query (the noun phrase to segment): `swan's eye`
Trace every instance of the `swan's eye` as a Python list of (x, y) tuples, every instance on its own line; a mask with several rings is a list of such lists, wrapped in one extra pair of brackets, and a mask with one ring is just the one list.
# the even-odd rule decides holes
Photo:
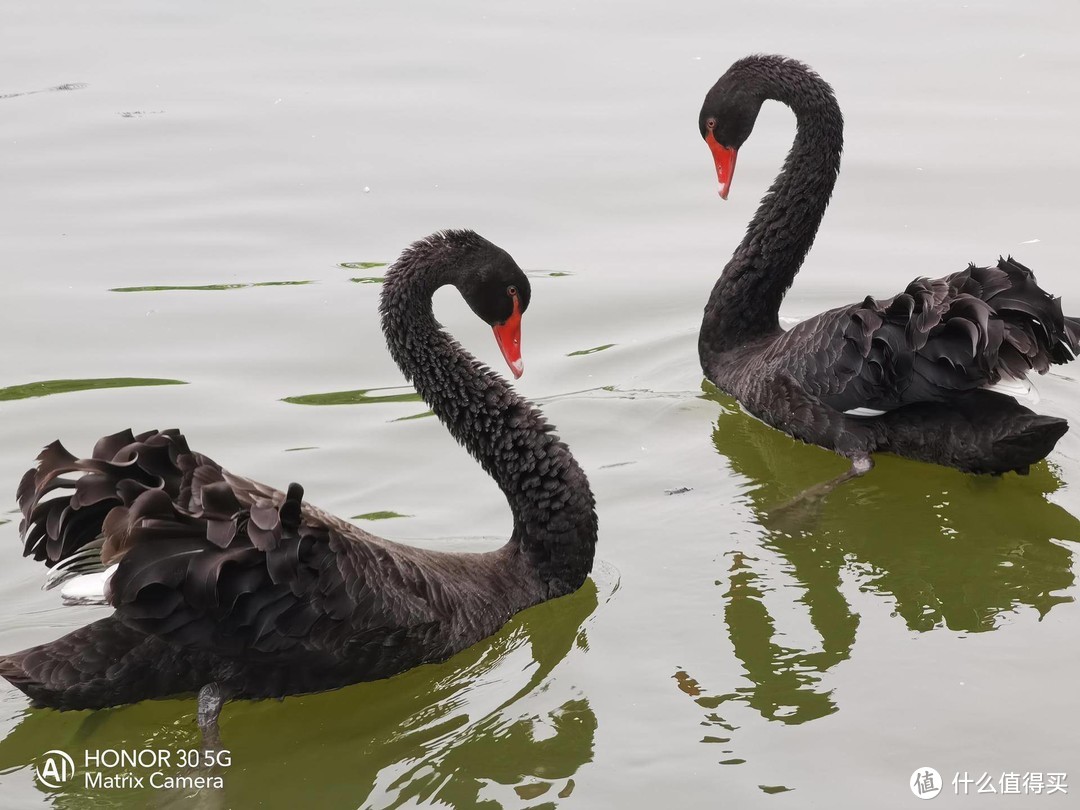
[(507, 287), (507, 292), (508, 296), (513, 297), (518, 296), (518, 291), (516, 286), (512, 285)]
[(707, 129), (710, 130), (714, 130), (717, 122), (715, 118), (709, 118), (706, 123)]

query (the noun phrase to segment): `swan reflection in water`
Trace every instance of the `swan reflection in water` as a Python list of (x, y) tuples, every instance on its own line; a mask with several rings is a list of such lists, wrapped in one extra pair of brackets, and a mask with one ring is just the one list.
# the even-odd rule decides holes
[[(982, 477), (884, 455), (870, 474), (838, 488), (823, 501), (799, 504), (802, 510), (786, 508), (795, 494), (844, 466), (845, 462), (822, 450), (795, 441), (746, 415), (734, 400), (704, 382), (705, 398), (720, 404), (721, 412), (712, 435), (717, 450), (745, 480), (746, 501), (761, 531), (749, 547), (744, 541), (726, 553), (726, 571), (722, 581), (725, 624), (748, 683), (724, 695), (712, 695), (687, 672), (676, 673), (677, 685), (710, 712), (707, 724), (728, 728), (721, 705), (735, 700), (751, 707), (767, 719), (797, 725), (838, 711), (830, 690), (821, 684), (824, 674), (852, 654), (860, 617), (843, 593), (842, 582), (856, 581), (858, 590), (889, 601), (895, 617), (914, 632), (988, 633), (1007, 623), (1008, 616), (1033, 610), (1041, 619), (1057, 604), (1074, 601), (1063, 592), (1074, 584), (1072, 543), (1080, 539), (1080, 521), (1047, 498), (1062, 485), (1047, 462), (1032, 466), (1029, 476)], [(795, 611), (813, 628), (806, 643), (778, 630), (781, 605), (784, 613)]]
[[(588, 699), (566, 675), (563, 663), (588, 653), (587, 629), (599, 604), (609, 600), (617, 586), (614, 571), (602, 564), (578, 592), (519, 613), (497, 634), (441, 664), (423, 666), (390, 679), (355, 685), (333, 692), (268, 701), (235, 703), (222, 723), (222, 737), (231, 750), (232, 766), (213, 772), (223, 777), (223, 791), (204, 790), (191, 805), (190, 791), (168, 795), (150, 788), (109, 792), (110, 807), (176, 806), (212, 808), (260, 806), (304, 807), (316, 796), (320, 808), (393, 808), (426, 802), (463, 808), (490, 801), (495, 806), (513, 806), (532, 799), (554, 807), (573, 793), (580, 769), (592, 760), (597, 721)], [(50, 794), (57, 807), (82, 807), (102, 798), (102, 790), (86, 789), (78, 775), (58, 791), (47, 791), (29, 776), (33, 765), (51, 748), (71, 752), (78, 760), (84, 750), (153, 748), (175, 752), (199, 746), (191, 701), (164, 700), (94, 712), (65, 712), (25, 709), (17, 726), (0, 744), (0, 774), (26, 768), (28, 777), (20, 783)], [(266, 784), (273, 784), (274, 801), (265, 805)], [(130, 771), (147, 781), (151, 769)]]

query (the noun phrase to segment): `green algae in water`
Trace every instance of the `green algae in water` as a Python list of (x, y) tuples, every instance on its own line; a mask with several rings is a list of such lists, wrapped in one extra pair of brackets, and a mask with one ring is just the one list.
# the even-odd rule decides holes
[(188, 291), (217, 291), (264, 287), (300, 286), (314, 284), (314, 280), (297, 280), (293, 281), (275, 281), (251, 283), (231, 283), (200, 285), (159, 285), (110, 288), (110, 292), (130, 293), (139, 292)]
[[(388, 388), (364, 389), (287, 397), (282, 400), (291, 404), (324, 406), (331, 405), (348, 405), (405, 402), (417, 402), (421, 401), (419, 394), (406, 387), (390, 387)], [(403, 393), (391, 394), (373, 394), (380, 391), (400, 391)]]
[(514, 790), (520, 798), (527, 801), (538, 798), (546, 793), (551, 789), (552, 785), (547, 782), (536, 782), (515, 786)]
[(618, 344), (605, 344), (587, 349), (575, 351), (565, 355), (568, 357), (582, 356), (594, 354), (608, 349), (613, 347)]
[(0, 401), (7, 401), (46, 396), (56, 394), (93, 390), (116, 388), (173, 385), (186, 385), (185, 381), (169, 379), (151, 378), (133, 378), (123, 377), (121, 378), (72, 379), (51, 380), (29, 383), (0, 389)]
[(385, 511), (379, 511), (353, 516), (351, 520), (366, 520), (370, 521), (412, 517), (410, 515), (406, 515), (387, 510)]
[(352, 282), (360, 284), (381, 284), (384, 282), (384, 278), (379, 276), (373, 276), (371, 277), (356, 277), (348, 279)]
[(387, 262), (341, 262), (338, 266), (344, 269), (358, 269), (365, 270), (387, 266)]
[(419, 413), (397, 418), (391, 421), (395, 422), (410, 421), (434, 416), (434, 412), (430, 410)]

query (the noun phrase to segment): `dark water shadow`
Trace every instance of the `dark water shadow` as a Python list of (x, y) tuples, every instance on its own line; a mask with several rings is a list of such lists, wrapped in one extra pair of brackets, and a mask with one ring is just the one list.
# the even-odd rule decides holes
[(0, 94), (0, 100), (3, 100), (42, 93), (59, 92), (64, 92), (85, 89), (89, 85), (80, 82), (62, 84), (50, 87), (27, 91)]
[[(578, 770), (592, 760), (597, 722), (586, 695), (553, 673), (566, 658), (588, 653), (586, 623), (613, 590), (600, 591), (591, 578), (577, 593), (530, 609), (514, 618), (500, 633), (441, 664), (421, 667), (391, 679), (278, 701), (228, 703), (222, 716), (222, 744), (232, 751), (232, 767), (212, 771), (223, 778), (224, 789), (197, 792), (138, 789), (108, 791), (84, 788), (80, 772), (57, 792), (35, 785), (56, 808), (133, 807), (393, 808), (427, 803), (457, 807), (496, 807), (536, 800), (530, 807), (554, 807), (573, 791)], [(47, 751), (60, 748), (78, 759), (86, 749), (163, 749), (173, 752), (198, 746), (193, 699), (148, 702), (101, 712), (67, 712), (27, 709), (24, 718), (0, 744), (0, 777), (31, 766)], [(121, 771), (149, 778), (150, 769)]]
[[(855, 581), (860, 591), (886, 600), (910, 631), (969, 633), (993, 632), (1019, 613), (1035, 610), (1040, 619), (1057, 605), (1074, 601), (1063, 592), (1074, 584), (1072, 544), (1080, 539), (1080, 521), (1047, 498), (1062, 485), (1047, 462), (1034, 466), (1029, 476), (979, 477), (882, 454), (871, 474), (840, 487), (814, 509), (800, 512), (777, 508), (811, 485), (842, 473), (848, 462), (820, 449), (804, 445), (744, 414), (735, 401), (704, 384), (705, 396), (722, 407), (712, 438), (717, 450), (747, 482), (745, 493), (752, 514), (764, 530), (756, 546), (727, 552), (723, 619), (749, 685), (709, 700), (713, 709), (730, 700), (742, 701), (768, 719), (796, 725), (838, 711), (830, 691), (820, 684), (826, 672), (851, 655), (860, 618), (841, 590), (842, 581)], [(779, 632), (767, 603), (803, 614), (818, 637), (810, 651)]]

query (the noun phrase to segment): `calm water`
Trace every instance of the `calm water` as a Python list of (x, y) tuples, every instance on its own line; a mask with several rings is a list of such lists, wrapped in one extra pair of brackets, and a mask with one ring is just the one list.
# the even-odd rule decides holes
[[(792, 116), (769, 106), (741, 157), (730, 202), (723, 204), (695, 121), (703, 93), (734, 58), (756, 51), (782, 51), (809, 61), (834, 83), (848, 122), (845, 168), (820, 239), (783, 310), (792, 320), (862, 296), (894, 294), (915, 275), (936, 275), (1012, 252), (1080, 315), (1077, 245), (1080, 105), (1080, 10), (1071, 2), (757, 3), (454, 3), (160, 4), (105, 2), (7, 3), (0, 15), (0, 143), (3, 151), (0, 479), (10, 494), (41, 445), (58, 436), (79, 453), (118, 428), (178, 427), (225, 466), (278, 486), (301, 480), (311, 500), (386, 536), (441, 548), (490, 548), (510, 532), (509, 514), (495, 487), (416, 400), (385, 352), (375, 312), (380, 268), (411, 241), (441, 227), (471, 227), (507, 248), (533, 276), (534, 302), (525, 320), (523, 393), (541, 403), (589, 473), (602, 514), (598, 572), (580, 594), (525, 612), (496, 637), (443, 664), (341, 692), (225, 708), (222, 733), (234, 756), (223, 795), (110, 792), (94, 806), (321, 807), (813, 807), (910, 806), (909, 774), (927, 764), (945, 774), (1068, 771), (1080, 794), (1077, 668), (1080, 433), (1070, 433), (1030, 477), (985, 480), (891, 458), (812, 512), (775, 509), (797, 491), (843, 470), (843, 461), (765, 428), (703, 384), (694, 347), (706, 294), (791, 142)], [(89, 807), (83, 788), (51, 793), (35, 784), (32, 766), (47, 749), (188, 747), (196, 741), (193, 700), (155, 702), (96, 714), (29, 711), (20, 692), (0, 686), (0, 806)], [(49, 640), (103, 613), (59, 607), (37, 564), (21, 559), (15, 520), (0, 526), (0, 650)], [(438, 297), (438, 316), (475, 353), (501, 367), (495, 342), (454, 293)], [(1075, 367), (1041, 380), (1041, 410), (1080, 422)], [(1074, 796), (952, 798), (949, 786), (939, 805), (1066, 806)], [(90, 383), (26, 383), (122, 378), (188, 383), (85, 390)]]

